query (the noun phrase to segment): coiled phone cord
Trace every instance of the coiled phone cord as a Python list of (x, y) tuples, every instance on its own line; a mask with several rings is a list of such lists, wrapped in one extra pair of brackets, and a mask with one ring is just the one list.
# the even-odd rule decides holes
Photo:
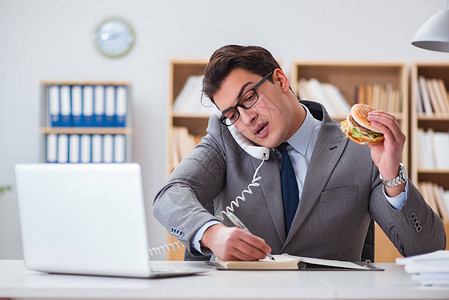
[[(259, 187), (260, 185), (259, 181), (262, 177), (257, 175), (259, 170), (262, 166), (265, 160), (262, 158), (260, 165), (256, 169), (254, 173), (253, 178), (251, 182), (246, 189), (242, 191), (241, 195), (237, 196), (235, 200), (230, 203), (227, 207), (216, 216), (219, 220), (224, 221), (224, 215), (234, 212), (235, 208), (238, 208), (240, 204), (239, 201), (246, 202), (245, 193), (250, 195), (253, 194), (252, 187)], [(166, 253), (172, 251), (170, 250), (176, 251), (177, 249), (184, 248), (184, 245), (179, 241), (171, 243), (169, 243), (158, 247), (154, 247), (148, 250), (151, 256), (158, 254)]]
[(184, 248), (184, 246), (180, 241), (176, 241), (178, 242), (175, 242), (163, 245), (158, 247), (154, 247), (147, 250), (149, 251), (151, 256), (158, 254), (161, 254), (169, 252), (170, 252), (172, 248), (175, 252), (177, 249)]
[(236, 208), (240, 206), (239, 200), (243, 201), (242, 202), (246, 201), (245, 194), (246, 193), (250, 195), (253, 194), (251, 187), (257, 187), (261, 185), (258, 181), (262, 178), (261, 176), (257, 176), (257, 174), (259, 170), (262, 166), (265, 160), (263, 158), (260, 165), (256, 168), (256, 169), (254, 173), (253, 178), (251, 182), (248, 186), (247, 189), (243, 190), (240, 196), (237, 196), (235, 200), (230, 203), (227, 207), (216, 216), (219, 220), (223, 221), (224, 219), (224, 214), (231, 213), (233, 213), (235, 209)]

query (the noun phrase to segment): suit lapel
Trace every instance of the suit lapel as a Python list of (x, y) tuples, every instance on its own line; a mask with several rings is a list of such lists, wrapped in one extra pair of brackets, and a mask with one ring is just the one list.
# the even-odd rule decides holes
[(323, 121), (311, 159), (305, 179), (304, 185), (299, 205), (292, 223), (292, 226), (285, 242), (284, 247), (290, 241), (301, 226), (311, 211), (318, 199), (339, 159), (347, 143), (347, 140), (339, 128), (330, 118), (325, 111)]
[[(275, 152), (271, 151), (269, 160), (265, 161), (263, 166), (259, 170), (258, 176), (261, 176), (260, 185), (261, 189), (273, 222), (281, 244), (283, 244), (286, 238), (284, 219), (284, 215), (282, 197), (282, 192), (280, 188), (281, 184), (280, 179), (280, 171), (279, 158), (277, 157)], [(259, 166), (261, 161), (257, 159), (252, 159), (255, 169)]]

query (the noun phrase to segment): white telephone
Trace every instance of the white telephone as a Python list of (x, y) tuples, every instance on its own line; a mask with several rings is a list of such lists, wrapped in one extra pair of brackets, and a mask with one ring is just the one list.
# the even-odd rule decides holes
[(265, 147), (260, 146), (256, 146), (253, 144), (240, 132), (232, 125), (227, 127), (235, 140), (240, 146), (242, 149), (255, 158), (263, 160), (267, 160), (269, 159), (270, 149)]

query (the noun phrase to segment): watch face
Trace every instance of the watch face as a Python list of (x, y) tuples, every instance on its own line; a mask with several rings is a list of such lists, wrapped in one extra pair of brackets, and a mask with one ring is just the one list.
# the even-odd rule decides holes
[(135, 38), (134, 33), (131, 27), (124, 21), (120, 19), (108, 19), (103, 22), (98, 26), (93, 35), (93, 39), (98, 50), (103, 54), (110, 57), (120, 57), (129, 52), (132, 47), (134, 43)]

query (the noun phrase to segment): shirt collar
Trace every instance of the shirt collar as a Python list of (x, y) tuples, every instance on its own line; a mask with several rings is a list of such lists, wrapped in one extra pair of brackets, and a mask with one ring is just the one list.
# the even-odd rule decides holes
[(294, 149), (300, 153), (305, 156), (307, 151), (308, 146), (313, 133), (317, 129), (319, 129), (321, 125), (321, 121), (318, 120), (313, 117), (307, 107), (303, 105), (306, 112), (306, 117), (302, 125), (298, 129), (287, 141)]

